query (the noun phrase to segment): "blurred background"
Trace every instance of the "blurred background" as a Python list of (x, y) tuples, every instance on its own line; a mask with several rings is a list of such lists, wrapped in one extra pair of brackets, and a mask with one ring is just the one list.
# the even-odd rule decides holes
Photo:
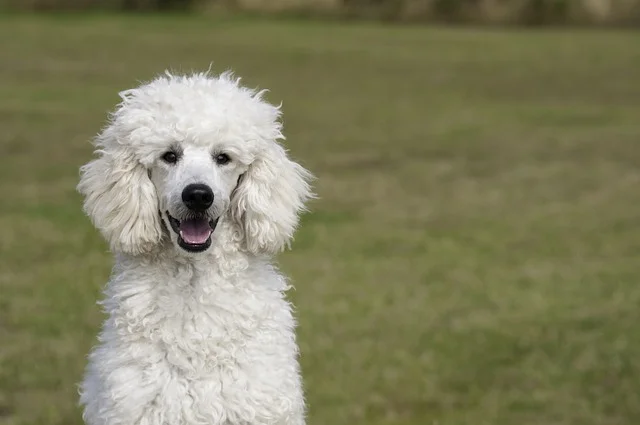
[(283, 103), (285, 130), (290, 155), (316, 173), (319, 199), (313, 202), (291, 250), (278, 259), (297, 289), (289, 294), (296, 305), (310, 425), (640, 425), (640, 32), (640, 0), (0, 0), (0, 425), (81, 425), (76, 388), (103, 317), (96, 304), (113, 262), (105, 244), (83, 214), (76, 188), (79, 167), (91, 158), (91, 141), (119, 99), (117, 94), (168, 69), (179, 72), (234, 69), (248, 86), (270, 89), (269, 100)]

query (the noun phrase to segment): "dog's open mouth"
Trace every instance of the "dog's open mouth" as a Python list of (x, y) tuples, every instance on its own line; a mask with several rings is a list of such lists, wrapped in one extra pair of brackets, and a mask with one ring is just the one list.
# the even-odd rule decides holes
[(210, 221), (210, 217), (205, 216), (188, 218), (183, 220), (179, 220), (171, 216), (167, 210), (167, 215), (172, 229), (178, 236), (178, 244), (184, 249), (191, 252), (201, 252), (209, 248), (211, 244), (211, 236), (216, 227), (218, 222), (218, 218)]

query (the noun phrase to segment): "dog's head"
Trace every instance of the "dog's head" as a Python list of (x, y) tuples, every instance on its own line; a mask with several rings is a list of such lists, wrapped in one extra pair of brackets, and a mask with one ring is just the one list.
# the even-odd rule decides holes
[(216, 228), (221, 221), (227, 220), (234, 225), (243, 249), (255, 254), (273, 254), (283, 249), (291, 239), (306, 200), (312, 196), (309, 184), (312, 174), (288, 158), (285, 150), (277, 141), (283, 138), (281, 131), (280, 110), (262, 99), (262, 93), (245, 88), (228, 72), (217, 77), (201, 74), (186, 76), (173, 76), (168, 74), (138, 88), (121, 93), (122, 101), (111, 117), (110, 123), (96, 139), (98, 158), (81, 167), (81, 179), (77, 189), (85, 196), (84, 209), (115, 251), (138, 255), (153, 251), (167, 236), (182, 252), (195, 253), (207, 251), (216, 237)]

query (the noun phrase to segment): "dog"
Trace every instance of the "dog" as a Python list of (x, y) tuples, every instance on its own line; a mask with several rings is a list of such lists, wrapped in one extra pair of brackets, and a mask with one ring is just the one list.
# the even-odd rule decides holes
[(209, 72), (184, 75), (164, 74), (138, 87), (120, 93), (121, 101), (94, 142), (96, 158), (81, 167), (78, 188), (84, 199), (83, 209), (108, 243), (116, 261), (101, 304), (107, 316), (98, 338), (99, 344), (92, 349), (79, 391), (84, 421), (89, 425), (304, 425), (306, 411), (292, 308), (284, 296), (290, 285), (272, 262), (275, 255), (288, 247), (309, 199), (314, 198), (311, 172), (289, 158), (282, 141), (281, 108), (265, 101), (264, 92), (244, 87), (231, 72), (214, 75)]

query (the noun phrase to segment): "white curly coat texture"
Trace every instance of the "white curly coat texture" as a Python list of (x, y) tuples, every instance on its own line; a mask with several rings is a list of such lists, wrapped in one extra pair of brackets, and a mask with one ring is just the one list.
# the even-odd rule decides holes
[[(305, 203), (311, 196), (309, 172), (289, 159), (277, 140), (282, 138), (279, 109), (263, 101), (260, 93), (242, 87), (229, 73), (215, 77), (205, 74), (177, 77), (168, 74), (136, 89), (122, 93), (122, 100), (106, 129), (96, 139), (98, 157), (83, 167), (78, 188), (85, 198), (85, 211), (110, 245), (116, 261), (102, 304), (108, 317), (99, 336), (99, 345), (92, 351), (80, 390), (85, 422), (90, 425), (303, 425), (305, 411), (291, 306), (286, 300), (287, 281), (270, 262), (271, 256), (286, 247), (292, 237)], [(150, 178), (163, 152), (176, 143), (195, 147), (224, 146), (243, 176), (229, 199), (228, 206), (212, 236), (212, 246), (201, 254), (188, 253), (177, 246), (158, 213), (164, 198)]]

